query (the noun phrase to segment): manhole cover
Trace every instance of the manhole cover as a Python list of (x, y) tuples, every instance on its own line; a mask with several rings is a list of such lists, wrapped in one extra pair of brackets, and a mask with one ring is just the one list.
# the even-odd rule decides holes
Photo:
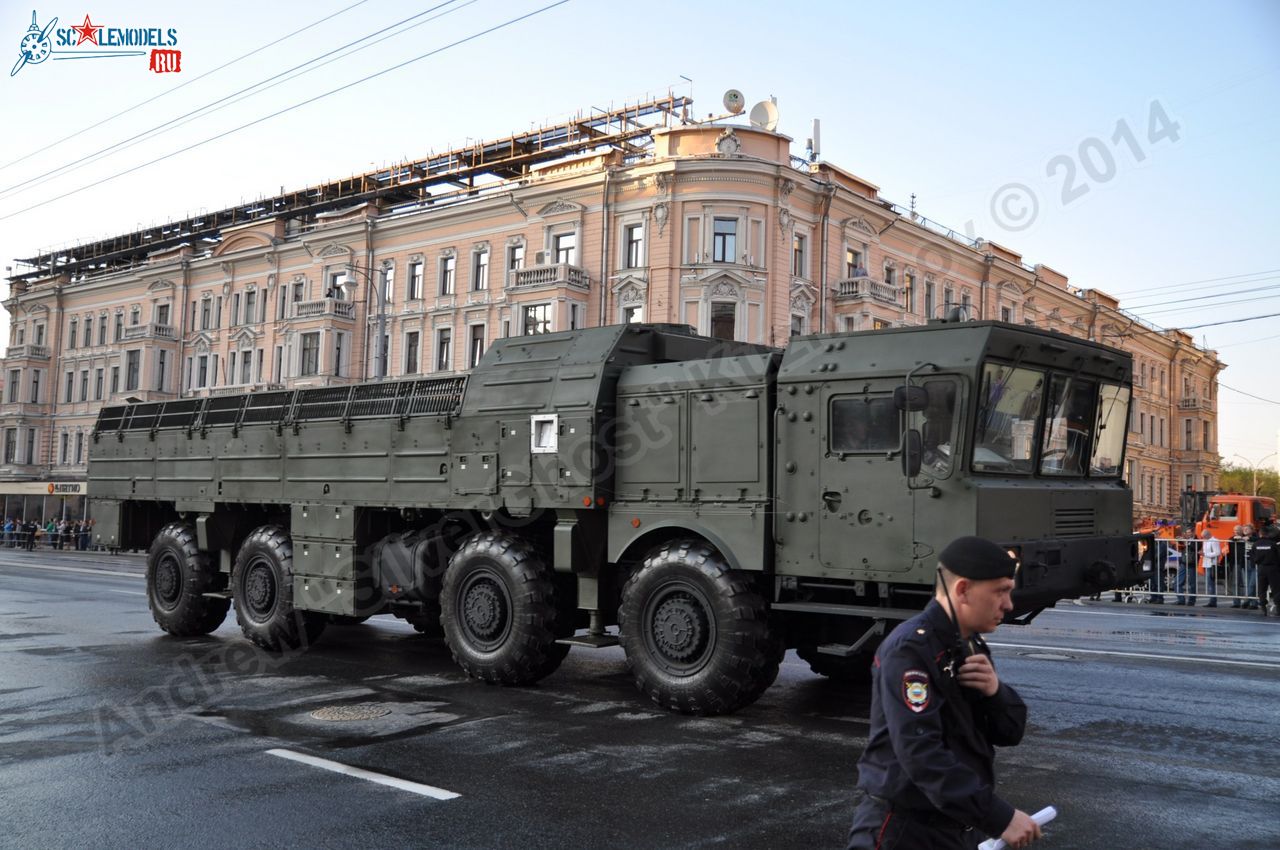
[(390, 713), (390, 708), (375, 704), (356, 704), (324, 707), (310, 712), (311, 717), (318, 720), (336, 722), (368, 720), (384, 716)]

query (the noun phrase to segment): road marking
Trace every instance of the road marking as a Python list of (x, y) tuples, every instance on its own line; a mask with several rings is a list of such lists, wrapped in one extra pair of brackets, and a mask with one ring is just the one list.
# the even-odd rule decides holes
[(1038, 650), (1058, 653), (1073, 652), (1097, 655), (1179, 661), (1208, 664), (1253, 667), (1265, 669), (1280, 669), (1280, 664), (1263, 662), (1237, 661), (1207, 657), (1187, 656), (1088, 649), (1075, 647), (1021, 644), (990, 641), (989, 645), (1002, 648)]
[(130, 595), (145, 596), (145, 592), (111, 589), (107, 589), (107, 592)]
[(328, 760), (284, 749), (269, 749), (267, 754), (298, 762), (322, 769), (358, 778), (440, 800), (450, 800), (460, 797), (460, 794), (432, 786), (392, 777)]
[(144, 580), (145, 576), (139, 573), (71, 567), (56, 566), (39, 564), (9, 564), (0, 565), (0, 573), (4, 567), (16, 567), (20, 568), (98, 575), (105, 575), (120, 576)]

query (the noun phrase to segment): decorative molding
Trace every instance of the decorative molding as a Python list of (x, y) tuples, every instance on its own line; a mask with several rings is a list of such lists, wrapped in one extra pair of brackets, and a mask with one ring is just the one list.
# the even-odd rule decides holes
[(857, 215), (844, 220), (841, 224), (842, 229), (846, 232), (846, 236), (856, 231), (870, 238), (874, 241), (878, 241), (879, 237), (875, 229), (863, 216)]
[(354, 252), (348, 247), (337, 243), (327, 243), (314, 257), (320, 259), (342, 256), (350, 257)]
[(176, 286), (172, 280), (165, 278), (159, 278), (148, 285), (147, 289), (149, 292), (163, 290), (168, 290), (172, 291)]
[(669, 216), (669, 208), (667, 202), (660, 202), (653, 209), (653, 216), (658, 225), (658, 235), (663, 236)]
[(739, 289), (731, 283), (725, 280), (720, 280), (710, 287), (708, 294), (711, 298), (722, 297), (729, 297), (739, 301), (743, 300), (742, 295)]
[(656, 189), (659, 194), (664, 196), (669, 195), (672, 191), (674, 182), (674, 176), (669, 172), (660, 172), (654, 175), (654, 184)]
[(717, 138), (715, 145), (718, 153), (723, 156), (736, 156), (740, 154), (741, 148), (741, 142), (737, 136), (734, 128), (725, 128)]
[(790, 211), (784, 207), (780, 207), (778, 211), (778, 223), (784, 234), (790, 231), (794, 223)]
[(572, 213), (582, 213), (585, 209), (582, 205), (560, 198), (542, 207), (538, 212), (538, 215), (544, 217)]

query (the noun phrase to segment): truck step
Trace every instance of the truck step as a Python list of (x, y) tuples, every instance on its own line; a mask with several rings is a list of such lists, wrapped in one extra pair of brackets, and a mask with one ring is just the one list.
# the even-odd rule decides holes
[(600, 635), (587, 634), (558, 639), (555, 643), (571, 646), (578, 646), (596, 649), (619, 645), (620, 641), (617, 635), (607, 633)]

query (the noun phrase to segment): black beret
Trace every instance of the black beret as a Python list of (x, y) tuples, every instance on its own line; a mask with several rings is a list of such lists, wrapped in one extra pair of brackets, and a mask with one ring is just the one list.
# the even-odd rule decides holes
[(943, 566), (958, 576), (974, 580), (1013, 578), (1015, 574), (1016, 563), (1006, 550), (990, 540), (974, 536), (964, 536), (953, 541), (940, 553), (940, 560)]

